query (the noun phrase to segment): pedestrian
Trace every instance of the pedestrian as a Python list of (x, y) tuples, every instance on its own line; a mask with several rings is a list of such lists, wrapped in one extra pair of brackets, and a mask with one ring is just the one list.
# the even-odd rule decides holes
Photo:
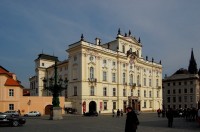
[(168, 120), (168, 127), (172, 127), (173, 126), (173, 122), (174, 114), (172, 108), (169, 108), (168, 112), (167, 110), (166, 116)]
[(120, 117), (120, 110), (118, 108), (117, 112), (117, 116), (115, 117)]
[(120, 113), (122, 117), (123, 115), (123, 110), (121, 108), (121, 112)]
[(115, 112), (113, 108), (112, 113), (112, 117), (116, 116), (115, 115)]
[(127, 110), (128, 114), (127, 112), (127, 116), (125, 126), (125, 132), (136, 132), (137, 128), (138, 124), (139, 126), (139, 121), (137, 116), (135, 112), (133, 111), (132, 107), (128, 107)]
[(157, 111), (158, 117), (160, 117), (161, 111), (160, 107)]

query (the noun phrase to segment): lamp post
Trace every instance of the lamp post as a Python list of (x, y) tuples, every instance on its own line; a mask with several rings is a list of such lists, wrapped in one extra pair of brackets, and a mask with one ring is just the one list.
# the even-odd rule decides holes
[[(67, 77), (64, 81), (63, 81), (63, 79), (62, 78), (58, 79), (57, 74), (57, 61), (55, 61), (54, 70), (54, 78), (50, 78), (49, 80), (44, 78), (43, 82), (44, 84), (44, 89), (50, 91), (52, 93), (53, 97), (52, 102), (53, 108), (51, 110), (50, 119), (56, 120), (61, 119), (62, 119), (62, 108), (58, 105), (60, 105), (59, 96), (62, 91), (66, 89), (67, 89), (68, 83)], [(65, 86), (64, 88), (63, 86), (63, 82), (64, 82)]]

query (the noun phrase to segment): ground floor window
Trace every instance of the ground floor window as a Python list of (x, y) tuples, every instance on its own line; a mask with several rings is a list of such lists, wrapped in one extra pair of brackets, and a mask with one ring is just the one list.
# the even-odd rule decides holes
[(104, 110), (107, 110), (107, 102), (103, 102), (104, 106)]
[(116, 102), (113, 102), (113, 109), (116, 109)]
[(14, 104), (9, 104), (9, 110), (14, 110)]

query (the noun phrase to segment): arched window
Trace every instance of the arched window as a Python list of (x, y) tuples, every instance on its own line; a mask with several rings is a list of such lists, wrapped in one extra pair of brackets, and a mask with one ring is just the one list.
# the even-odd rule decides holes
[(90, 67), (90, 78), (94, 78), (94, 68), (92, 67)]

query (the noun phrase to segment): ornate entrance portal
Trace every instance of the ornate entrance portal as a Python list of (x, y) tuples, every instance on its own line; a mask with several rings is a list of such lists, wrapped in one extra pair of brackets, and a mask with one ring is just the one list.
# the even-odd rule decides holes
[(138, 99), (138, 97), (130, 96), (129, 99), (129, 105), (135, 110), (139, 110), (140, 112), (140, 103)]
[(96, 108), (96, 102), (95, 101), (91, 101), (89, 104), (89, 112), (93, 111), (97, 111)]

